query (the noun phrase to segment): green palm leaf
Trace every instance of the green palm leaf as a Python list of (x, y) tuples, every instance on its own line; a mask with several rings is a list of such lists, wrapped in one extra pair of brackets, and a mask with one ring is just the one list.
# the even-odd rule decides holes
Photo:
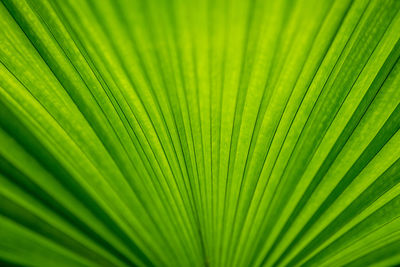
[(377, 266), (393, 266), (400, 263), (400, 1), (396, 0), (267, 0), (209, 0), (195, 1), (173, 0), (53, 0), (1, 0), (0, 6), (0, 265), (35, 266)]

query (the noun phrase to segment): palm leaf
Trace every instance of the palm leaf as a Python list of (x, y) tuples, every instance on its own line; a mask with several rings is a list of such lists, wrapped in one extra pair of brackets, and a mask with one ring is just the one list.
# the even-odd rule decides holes
[(169, 0), (83, 0), (1, 0), (0, 9), (0, 264), (14, 266), (372, 266), (392, 266), (400, 263), (400, 2), (395, 0), (290, 0), (268, 1), (211, 0), (197, 1)]

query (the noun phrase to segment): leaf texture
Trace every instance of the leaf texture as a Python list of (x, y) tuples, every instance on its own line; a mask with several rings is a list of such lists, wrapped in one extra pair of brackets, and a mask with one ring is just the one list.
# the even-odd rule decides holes
[(400, 0), (249, 0), (207, 0), (195, 1), (173, 0), (0, 0), (0, 265), (13, 266), (396, 266), (400, 261)]

